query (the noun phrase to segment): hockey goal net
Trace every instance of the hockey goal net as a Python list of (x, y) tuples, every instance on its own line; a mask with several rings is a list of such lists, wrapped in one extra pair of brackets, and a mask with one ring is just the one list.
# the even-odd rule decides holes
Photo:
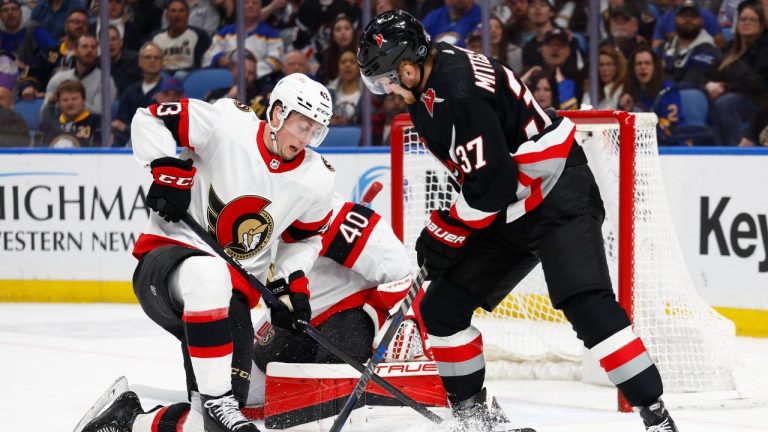
[[(611, 277), (621, 305), (629, 312), (635, 328), (661, 371), (666, 393), (720, 392), (734, 389), (732, 349), (735, 337), (734, 325), (715, 311), (698, 296), (688, 273), (672, 221), (661, 176), (656, 135), (656, 116), (652, 114), (630, 114), (618, 111), (572, 111), (563, 113), (577, 124), (577, 142), (582, 145), (597, 180), (607, 210), (603, 231)], [(491, 313), (477, 311), (473, 322), (483, 333), (488, 377), (513, 379), (582, 379), (593, 382), (607, 381), (589, 352), (585, 350), (562, 313), (552, 307), (543, 275), (539, 266)], [(391, 126), (392, 168), (392, 223), (415, 260), (414, 244), (430, 212), (437, 208), (448, 208), (456, 197), (448, 181), (448, 172), (425, 150), (407, 115), (400, 115)]]

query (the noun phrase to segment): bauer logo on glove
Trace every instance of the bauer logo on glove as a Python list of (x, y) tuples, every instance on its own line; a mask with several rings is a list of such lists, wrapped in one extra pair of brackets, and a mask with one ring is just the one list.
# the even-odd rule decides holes
[(463, 255), (463, 248), (471, 234), (471, 230), (461, 222), (452, 218), (447, 210), (437, 210), (432, 213), (415, 246), (418, 264), (426, 266), (431, 281), (442, 275), (459, 261)]

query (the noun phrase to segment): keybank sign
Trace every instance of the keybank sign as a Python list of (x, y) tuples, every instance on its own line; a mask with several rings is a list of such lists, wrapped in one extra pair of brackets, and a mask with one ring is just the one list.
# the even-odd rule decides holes
[(701, 255), (718, 254), (722, 256), (733, 256), (744, 259), (755, 258), (760, 259), (756, 266), (758, 272), (763, 273), (768, 272), (768, 219), (765, 214), (752, 214), (728, 208), (731, 197), (719, 197), (701, 196), (700, 201), (700, 246), (699, 251)]

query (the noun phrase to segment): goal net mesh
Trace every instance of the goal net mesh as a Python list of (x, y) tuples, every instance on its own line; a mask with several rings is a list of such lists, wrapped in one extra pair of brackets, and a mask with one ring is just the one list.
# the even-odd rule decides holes
[[(634, 114), (634, 134), (620, 133), (620, 121), (606, 113), (595, 112), (594, 118), (573, 120), (577, 123), (577, 142), (583, 146), (605, 202), (606, 218), (603, 227), (604, 241), (612, 281), (616, 291), (619, 256), (618, 249), (619, 175), (619, 150), (622, 145), (635, 145), (634, 211), (632, 225), (634, 240), (632, 263), (633, 292), (632, 302), (635, 331), (642, 339), (661, 372), (666, 393), (712, 392), (734, 389), (732, 348), (735, 336), (734, 324), (720, 315), (698, 296), (688, 273), (669, 211), (659, 161), (656, 134), (656, 117), (652, 114)], [(541, 267), (537, 266), (502, 302), (492, 313), (478, 310), (472, 323), (482, 331), (489, 377), (528, 379), (581, 379), (586, 351), (562, 313), (552, 307)], [(393, 182), (402, 181), (403, 218), (402, 229), (404, 241), (415, 262), (414, 244), (432, 209), (449, 208), (456, 195), (448, 182), (449, 174), (423, 147), (414, 128), (406, 123), (402, 130), (393, 128), (392, 147), (402, 145), (402, 179), (393, 178)]]

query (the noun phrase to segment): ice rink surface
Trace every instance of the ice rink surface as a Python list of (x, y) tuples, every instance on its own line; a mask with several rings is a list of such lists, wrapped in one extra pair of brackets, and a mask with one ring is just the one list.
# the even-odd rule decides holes
[[(137, 305), (93, 304), (0, 304), (0, 432), (20, 431), (45, 432), (71, 431), (83, 414), (101, 393), (117, 376), (125, 375), (134, 391), (138, 393), (146, 409), (160, 403), (176, 402), (185, 399), (184, 375), (177, 341), (149, 320)], [(644, 430), (637, 414), (623, 414), (615, 411), (616, 390), (577, 383), (492, 381), (488, 383), (489, 390), (499, 397), (502, 405), (515, 424), (536, 428), (538, 432), (640, 432)], [(673, 409), (674, 418), (682, 432), (715, 432), (768, 431), (768, 399), (736, 402), (733, 408), (709, 406), (704, 409)], [(758, 371), (750, 375), (753, 387), (768, 392), (768, 373), (764, 372), (768, 351), (768, 340), (740, 338), (737, 343), (739, 367)], [(434, 426), (408, 414), (397, 418), (369, 419), (364, 430), (375, 431), (445, 432), (445, 427)]]

